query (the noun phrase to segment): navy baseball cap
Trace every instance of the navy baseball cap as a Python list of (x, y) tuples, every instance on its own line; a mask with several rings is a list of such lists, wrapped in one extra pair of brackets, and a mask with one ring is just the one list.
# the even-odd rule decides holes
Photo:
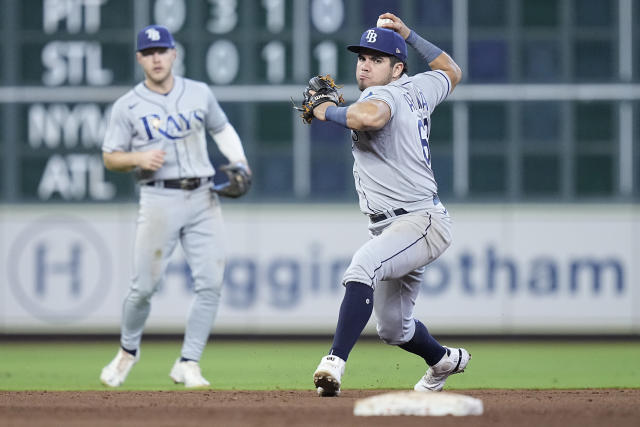
[(407, 58), (407, 47), (404, 38), (394, 31), (386, 28), (375, 27), (367, 30), (362, 34), (359, 45), (353, 45), (347, 46), (347, 49), (353, 52), (358, 53), (365, 49), (369, 49), (397, 57), (399, 59), (403, 62), (406, 62)]
[(166, 27), (159, 25), (151, 25), (140, 30), (137, 36), (137, 51), (141, 51), (146, 49), (159, 47), (162, 48), (175, 48), (175, 42), (170, 32)]

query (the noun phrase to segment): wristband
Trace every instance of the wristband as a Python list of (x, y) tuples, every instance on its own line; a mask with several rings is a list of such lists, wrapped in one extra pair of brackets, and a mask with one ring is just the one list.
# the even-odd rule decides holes
[(412, 30), (409, 36), (405, 41), (416, 50), (419, 54), (428, 64), (438, 57), (443, 51), (443, 50), (426, 40), (421, 37), (416, 33)]
[(325, 119), (328, 121), (334, 122), (346, 128), (347, 128), (347, 111), (348, 107), (338, 107), (334, 105), (328, 107), (325, 111)]

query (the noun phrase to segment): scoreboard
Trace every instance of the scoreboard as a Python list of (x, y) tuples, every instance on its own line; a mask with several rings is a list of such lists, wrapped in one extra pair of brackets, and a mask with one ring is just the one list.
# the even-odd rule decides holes
[[(358, 95), (353, 83), (355, 57), (344, 46), (357, 42), (363, 30), (374, 25), (378, 14), (387, 11), (397, 13), (417, 32), (429, 25), (429, 38), (446, 49), (451, 46), (451, 1), (382, 0), (1, 0), (0, 83), (0, 160), (1, 171), (0, 200), (4, 202), (102, 202), (132, 200), (136, 188), (130, 175), (111, 173), (103, 168), (100, 150), (112, 102), (144, 78), (135, 59), (135, 35), (140, 28), (153, 23), (166, 25), (176, 38), (178, 54), (174, 73), (209, 83), (241, 137), (257, 178), (250, 199), (289, 198), (326, 193), (330, 198), (353, 197), (350, 182), (350, 147), (342, 129), (303, 127), (291, 109), (290, 96), (297, 100), (310, 75), (330, 72), (339, 83), (346, 83), (345, 93), (351, 101)], [(434, 12), (440, 16), (436, 24)]]

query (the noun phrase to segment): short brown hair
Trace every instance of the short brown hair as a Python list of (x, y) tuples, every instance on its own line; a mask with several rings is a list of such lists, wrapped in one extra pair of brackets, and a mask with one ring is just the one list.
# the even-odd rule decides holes
[(402, 63), (403, 65), (403, 74), (407, 74), (408, 76), (408, 66), (406, 61), (403, 61), (399, 59), (399, 58), (395, 56), (389, 55), (391, 65), (392, 69), (397, 63)]

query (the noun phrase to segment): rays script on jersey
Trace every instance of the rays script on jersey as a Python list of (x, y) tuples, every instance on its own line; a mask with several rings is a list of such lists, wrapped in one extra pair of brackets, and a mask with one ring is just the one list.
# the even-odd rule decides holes
[(196, 109), (186, 113), (179, 113), (175, 116), (170, 114), (163, 117), (156, 114), (147, 115), (140, 118), (144, 124), (145, 130), (149, 140), (155, 139), (157, 135), (153, 135), (156, 131), (166, 138), (174, 140), (184, 138), (191, 133), (200, 129), (204, 123), (204, 119), (201, 112)]

